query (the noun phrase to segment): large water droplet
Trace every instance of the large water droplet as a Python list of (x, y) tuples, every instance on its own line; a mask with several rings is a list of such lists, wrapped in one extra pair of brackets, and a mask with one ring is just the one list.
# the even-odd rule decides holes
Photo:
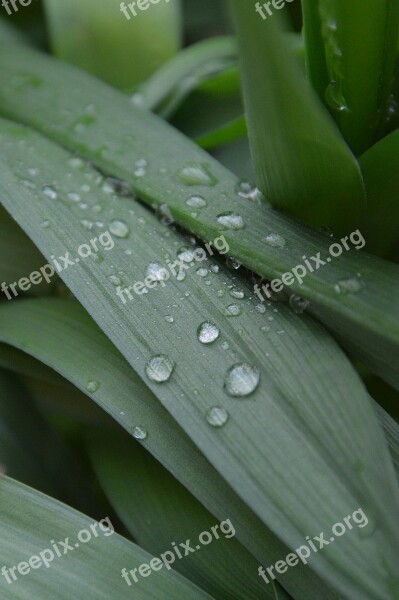
[(201, 343), (205, 344), (209, 344), (215, 341), (220, 336), (220, 332), (217, 326), (213, 323), (209, 321), (205, 321), (198, 327), (197, 332), (198, 338)]
[(229, 415), (226, 409), (219, 407), (213, 407), (209, 409), (206, 415), (206, 419), (209, 424), (214, 427), (222, 427), (228, 421)]
[(208, 186), (215, 186), (218, 182), (217, 178), (209, 171), (207, 165), (203, 164), (190, 164), (183, 168), (178, 172), (178, 176), (181, 181), (185, 184), (189, 186), (199, 185)]
[(146, 374), (151, 381), (158, 383), (160, 383), (168, 381), (175, 367), (175, 363), (166, 355), (161, 354), (153, 357), (147, 364), (145, 368)]
[(260, 373), (257, 368), (247, 363), (238, 363), (230, 367), (225, 376), (224, 389), (230, 396), (237, 397), (244, 397), (250, 395), (257, 388), (260, 378)]
[(286, 244), (286, 240), (280, 235), (276, 233), (269, 233), (264, 239), (267, 244), (272, 247), (281, 248), (285, 246)]
[(325, 94), (326, 100), (330, 107), (334, 110), (339, 112), (348, 111), (348, 107), (345, 99), (342, 93), (341, 86), (336, 81), (332, 81), (327, 87)]
[(92, 380), (87, 383), (86, 388), (90, 393), (94, 393), (99, 389), (100, 385), (100, 383), (99, 382), (95, 380)]
[(217, 222), (223, 229), (238, 230), (242, 229), (245, 225), (241, 216), (231, 211), (226, 212), (222, 213), (217, 217)]
[(126, 238), (129, 234), (129, 228), (127, 224), (123, 221), (119, 220), (113, 220), (110, 224), (109, 231), (110, 229), (111, 234), (119, 238)]

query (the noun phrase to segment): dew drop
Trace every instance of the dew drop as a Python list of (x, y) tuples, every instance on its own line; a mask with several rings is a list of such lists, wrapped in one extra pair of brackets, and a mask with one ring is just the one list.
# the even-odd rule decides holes
[(206, 165), (202, 164), (190, 164), (183, 168), (178, 172), (178, 177), (185, 185), (190, 186), (198, 185), (207, 186), (215, 186), (218, 182), (217, 178), (211, 173)]
[(73, 157), (69, 159), (69, 163), (71, 167), (76, 168), (81, 168), (84, 166), (84, 162), (81, 158), (77, 157)]
[(87, 383), (86, 388), (90, 393), (94, 393), (99, 389), (100, 385), (100, 383), (99, 382), (95, 380), (92, 380)]
[(175, 363), (166, 355), (161, 354), (153, 357), (147, 364), (145, 368), (146, 374), (151, 381), (158, 383), (160, 383), (168, 381), (175, 367)]
[(256, 309), (259, 313), (264, 314), (266, 311), (266, 306), (265, 308), (264, 304), (260, 303), (256, 306)]
[(231, 396), (236, 397), (244, 397), (250, 395), (258, 386), (260, 378), (260, 373), (257, 368), (247, 363), (237, 363), (228, 369), (225, 377), (224, 386), (225, 391)]
[(57, 198), (58, 196), (56, 190), (50, 186), (48, 185), (44, 185), (46, 186), (43, 186), (42, 190), (45, 196), (52, 200), (58, 199)]
[(207, 276), (209, 272), (208, 273), (208, 269), (202, 267), (196, 270), (196, 274), (200, 277), (203, 278)]
[(187, 263), (189, 263), (193, 262), (195, 257), (194, 255), (195, 249), (184, 247), (179, 249), (177, 253), (177, 257), (181, 260)]
[(197, 330), (198, 339), (201, 343), (205, 344), (209, 344), (215, 341), (220, 336), (220, 332), (217, 326), (213, 323), (209, 321), (206, 321), (200, 324)]
[(229, 291), (231, 297), (238, 299), (243, 299), (245, 296), (245, 294), (243, 290), (237, 289), (233, 289)]
[(174, 319), (173, 316), (169, 315), (166, 315), (164, 318), (166, 322), (170, 323), (174, 323)]
[(299, 314), (303, 313), (307, 309), (309, 305), (309, 301), (301, 296), (296, 294), (292, 294), (289, 299), (289, 304), (291, 308), (295, 313)]
[(269, 233), (264, 239), (264, 240), (268, 245), (272, 247), (281, 248), (285, 246), (286, 245), (286, 241), (283, 237), (276, 233)]
[(119, 220), (113, 220), (110, 225), (109, 229), (111, 234), (119, 238), (126, 238), (129, 234), (129, 228), (127, 224), (123, 221)]
[(229, 345), (227, 341), (223, 341), (225, 342), (222, 342), (221, 346), (223, 350), (228, 350), (230, 346)]
[(133, 426), (132, 433), (133, 437), (138, 440), (145, 440), (148, 436), (148, 432), (140, 426), (135, 426), (134, 428)]
[(237, 316), (241, 314), (242, 310), (239, 306), (235, 304), (232, 304), (228, 306), (226, 310), (226, 316)]
[(234, 270), (238, 270), (241, 266), (241, 264), (238, 260), (231, 256), (229, 256), (226, 261), (226, 265), (230, 268)]
[(243, 229), (244, 225), (243, 220), (241, 216), (231, 211), (227, 211), (218, 215), (217, 219), (217, 223), (224, 229), (237, 230)]
[(41, 222), (41, 227), (47, 229), (45, 228), (49, 228), (50, 224), (50, 221), (49, 220), (45, 220)]
[(160, 282), (164, 281), (168, 278), (168, 274), (167, 269), (160, 264), (155, 262), (151, 262), (147, 267), (145, 273), (146, 277), (151, 277), (154, 282)]
[(80, 195), (74, 192), (71, 192), (67, 194), (67, 198), (72, 201), (75, 202), (80, 202), (81, 198)]
[(263, 196), (259, 189), (246, 180), (242, 180), (237, 184), (236, 189), (237, 194), (242, 198), (246, 199), (250, 201), (261, 201), (263, 198)]
[(166, 225), (170, 225), (174, 223), (174, 218), (168, 205), (168, 204), (164, 203), (159, 206), (158, 206), (156, 211), (156, 215), (162, 224)]
[(336, 292), (341, 294), (352, 293), (356, 293), (360, 292), (363, 288), (363, 283), (359, 279), (355, 278), (350, 278), (338, 281), (334, 288)]
[(80, 221), (80, 223), (84, 228), (88, 230), (92, 230), (93, 228), (93, 222), (92, 222), (88, 220), (84, 219)]
[(202, 208), (207, 206), (207, 202), (206, 201), (203, 197), (199, 196), (193, 195), (186, 200), (186, 204), (191, 207), (198, 208)]
[(121, 278), (115, 275), (110, 275), (108, 278), (111, 284), (112, 284), (115, 286), (119, 286), (123, 283), (122, 282)]
[(219, 273), (220, 268), (219, 265), (215, 264), (210, 266), (210, 270), (211, 272), (217, 274), (215, 273)]
[(219, 428), (226, 424), (227, 420), (228, 422), (229, 415), (226, 409), (219, 407), (213, 407), (207, 411), (206, 418), (207, 422), (213, 427)]

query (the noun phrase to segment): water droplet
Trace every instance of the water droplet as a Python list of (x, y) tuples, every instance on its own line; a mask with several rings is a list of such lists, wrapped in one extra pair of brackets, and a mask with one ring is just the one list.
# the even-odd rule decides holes
[(235, 304), (232, 304), (228, 306), (226, 310), (226, 316), (237, 316), (241, 314), (242, 310), (239, 306)]
[(230, 367), (225, 376), (224, 389), (230, 396), (237, 397), (244, 397), (250, 395), (257, 388), (260, 378), (260, 373), (257, 368), (247, 363), (238, 363)]
[(80, 223), (84, 228), (88, 230), (92, 230), (93, 228), (93, 222), (92, 222), (88, 220), (84, 219), (80, 221)]
[(361, 291), (364, 286), (360, 280), (356, 278), (350, 278), (338, 281), (338, 282), (334, 287), (335, 291), (342, 294), (349, 293), (357, 293)]
[(203, 197), (194, 195), (190, 197), (186, 200), (186, 204), (191, 207), (198, 208), (202, 208), (207, 206), (207, 202), (206, 201)]
[(158, 383), (160, 383), (168, 381), (175, 367), (175, 363), (166, 355), (161, 354), (153, 357), (147, 364), (145, 368), (146, 374), (151, 381)]
[(127, 224), (123, 221), (119, 220), (113, 220), (110, 225), (109, 229), (111, 234), (119, 238), (126, 238), (129, 234), (129, 228)]
[(35, 189), (36, 187), (36, 185), (31, 181), (27, 179), (23, 179), (22, 181), (21, 179), (21, 183), (25, 188), (30, 189)]
[(223, 229), (238, 230), (242, 229), (245, 225), (241, 216), (231, 211), (226, 212), (222, 213), (217, 217), (217, 222)]
[(270, 327), (268, 325), (264, 325), (260, 328), (262, 332), (270, 332)]
[(220, 336), (220, 332), (217, 326), (213, 323), (209, 321), (206, 321), (200, 324), (197, 330), (198, 339), (201, 343), (205, 344), (209, 344), (215, 341)]
[(35, 176), (39, 173), (39, 169), (32, 167), (30, 169), (29, 167), (27, 171), (29, 175), (34, 177)]
[(178, 172), (178, 176), (181, 181), (185, 184), (189, 186), (199, 185), (208, 186), (214, 186), (219, 182), (216, 178), (209, 170), (206, 164), (190, 164), (183, 168)]
[(154, 282), (160, 282), (165, 281), (168, 277), (169, 273), (168, 273), (167, 269), (158, 263), (152, 262), (147, 266), (145, 274), (146, 277), (151, 277)]
[(265, 308), (264, 304), (260, 303), (256, 306), (256, 309), (259, 313), (264, 314), (266, 311), (266, 306)]
[(90, 192), (91, 188), (88, 184), (82, 184), (80, 187), (80, 189), (81, 191), (86, 193)]
[(146, 174), (146, 169), (143, 167), (136, 167), (134, 171), (134, 176), (137, 177), (144, 177)]
[(177, 280), (180, 281), (184, 281), (186, 277), (186, 273), (183, 271), (179, 271), (179, 272), (176, 277)]
[(189, 263), (193, 262), (195, 257), (194, 256), (195, 249), (186, 247), (184, 247), (179, 249), (177, 253), (177, 257), (181, 260), (187, 263)]
[(145, 440), (148, 436), (148, 432), (140, 426), (135, 426), (134, 428), (133, 426), (132, 433), (133, 437), (138, 440)]
[(327, 87), (325, 94), (326, 100), (330, 107), (334, 110), (339, 112), (348, 111), (348, 107), (345, 99), (342, 93), (341, 87), (337, 81), (332, 81)]
[(111, 283), (115, 286), (119, 286), (123, 283), (122, 282), (121, 278), (115, 275), (110, 275), (108, 278)]
[(226, 266), (234, 270), (238, 270), (242, 265), (241, 264), (238, 260), (231, 256), (229, 256), (226, 261)]
[(174, 218), (168, 205), (168, 204), (164, 203), (159, 206), (158, 206), (156, 210), (156, 214), (161, 223), (168, 226), (174, 223)]
[(57, 198), (57, 193), (55, 189), (49, 185), (44, 185), (46, 186), (43, 186), (42, 190), (45, 196), (52, 200), (58, 199)]
[(263, 199), (263, 195), (257, 187), (246, 180), (242, 180), (237, 184), (236, 189), (237, 194), (241, 197), (250, 201), (255, 201), (259, 202)]
[(218, 273), (220, 269), (219, 265), (218, 265), (215, 264), (210, 266), (210, 271), (216, 274), (217, 273)]
[(174, 318), (170, 315), (166, 315), (164, 318), (166, 322), (171, 323), (175, 322), (174, 321)]
[(77, 157), (73, 157), (69, 159), (69, 163), (71, 167), (76, 168), (81, 168), (84, 166), (84, 162), (81, 158)]
[(231, 297), (238, 299), (243, 299), (245, 296), (245, 294), (243, 290), (237, 289), (233, 289), (229, 291)]
[(86, 388), (90, 393), (94, 393), (99, 389), (100, 385), (100, 383), (99, 382), (95, 380), (92, 380), (87, 383)]
[(134, 93), (130, 99), (133, 105), (137, 107), (138, 108), (143, 108), (145, 104), (143, 95), (139, 93)]
[(207, 411), (206, 418), (207, 422), (213, 427), (222, 427), (228, 421), (229, 415), (226, 409), (219, 407), (213, 407)]
[(227, 350), (229, 349), (229, 345), (227, 341), (223, 341), (225, 342), (222, 342), (221, 346), (223, 350)]
[(50, 224), (50, 221), (49, 220), (45, 220), (41, 222), (41, 227), (44, 228), (49, 228)]
[(74, 192), (71, 192), (67, 194), (67, 198), (74, 202), (79, 202), (81, 199), (80, 195)]
[(286, 244), (286, 240), (280, 235), (276, 233), (269, 233), (264, 239), (267, 244), (272, 247), (281, 248), (285, 246)]
[(148, 166), (148, 163), (146, 159), (142, 158), (140, 159), (139, 159), (135, 162), (135, 166), (139, 168), (144, 168)]
[(304, 312), (307, 308), (309, 305), (309, 301), (299, 295), (295, 294), (292, 294), (289, 299), (289, 304), (291, 308), (295, 313), (300, 314)]
[(203, 267), (202, 267), (198, 269), (197, 268), (196, 273), (197, 275), (202, 278), (207, 276), (209, 272), (207, 271), (209, 270)]

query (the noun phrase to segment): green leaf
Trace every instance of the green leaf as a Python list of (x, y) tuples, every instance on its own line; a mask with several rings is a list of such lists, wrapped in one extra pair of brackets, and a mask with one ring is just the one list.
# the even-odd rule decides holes
[(372, 145), (378, 133), (382, 128), (389, 111), (395, 67), (397, 41), (399, 34), (399, 4), (394, 0), (333, 0), (303, 0), (304, 9), (305, 33), (307, 40), (307, 60), (310, 78), (321, 99), (330, 110), (345, 138), (356, 154), (360, 154)]
[[(310, 532), (328, 531), (335, 522), (361, 506), (379, 526), (363, 540), (357, 531), (311, 557), (311, 566), (347, 598), (359, 593), (373, 600), (392, 600), (396, 578), (392, 561), (399, 548), (394, 528), (399, 504), (398, 484), (385, 440), (366, 391), (346, 357), (320, 326), (282, 306), (263, 315), (243, 281), (244, 301), (234, 300), (242, 314), (234, 318), (225, 308), (233, 303), (228, 291), (225, 297), (217, 292), (235, 285), (231, 275), (221, 266), (217, 274), (209, 270), (212, 263), (202, 262), (201, 268), (208, 268), (209, 286), (194, 268), (182, 282), (175, 278), (123, 304), (115, 292), (115, 272), (123, 279), (123, 285), (143, 280), (150, 265), (174, 258), (184, 244), (184, 237), (167, 229), (133, 199), (110, 195), (101, 176), (70, 159), (70, 154), (33, 132), (14, 124), (0, 123), (3, 154), (0, 194), (3, 203), (45, 255), (61, 256), (67, 247), (74, 257), (88, 233), (86, 220), (97, 217), (100, 205), (103, 227), (111, 227), (117, 235), (112, 254), (101, 248), (102, 261), (90, 259), (61, 272), (64, 281), (196, 445), (250, 508), (291, 548), (299, 547)], [(217, 324), (221, 340), (205, 349), (198, 339), (198, 327), (206, 320)], [(152, 359), (166, 354), (169, 379), (163, 384), (151, 376)], [(225, 426), (215, 430), (206, 417), (211, 407), (222, 407), (231, 415)], [(38, 169), (34, 190), (20, 185), (21, 175), (33, 160)], [(236, 381), (231, 370), (238, 363), (248, 364), (253, 376)], [(86, 208), (68, 199), (68, 192), (83, 188)], [(52, 181), (57, 190), (58, 202), (41, 191), (45, 181)], [(228, 351), (224, 351), (219, 342), (228, 342)], [(253, 391), (251, 397), (235, 397)], [(129, 257), (134, 248), (134, 261)], [(43, 228), (46, 218), (50, 225)]]
[[(8, 284), (16, 283), (22, 278), (37, 270), (47, 262), (43, 256), (23, 231), (4, 209), (0, 206), (0, 285), (2, 281)], [(49, 293), (49, 286), (42, 283), (28, 291), (28, 293), (38, 294)], [(0, 292), (0, 298), (9, 300), (16, 297), (12, 290), (8, 290), (9, 299), (2, 289)]]
[[(320, 252), (322, 258), (328, 257), (331, 239), (303, 228), (270, 208), (244, 199), (237, 194), (238, 179), (195, 145), (154, 115), (134, 109), (126, 97), (84, 74), (52, 59), (17, 46), (7, 47), (3, 45), (0, 54), (0, 113), (29, 124), (73, 150), (78, 150), (104, 171), (128, 181), (143, 200), (152, 206), (159, 206), (167, 202), (174, 217), (178, 223), (204, 240), (213, 240), (222, 232), (216, 217), (228, 211), (242, 216), (244, 229), (237, 231), (223, 231), (232, 255), (247, 267), (263, 276), (273, 279), (303, 263), (303, 256), (314, 257)], [(343, 327), (343, 335), (351, 344), (361, 347), (366, 336), (370, 347), (364, 360), (371, 369), (379, 368), (380, 359), (397, 363), (399, 344), (399, 267), (353, 250), (313, 273), (308, 271), (301, 285), (295, 280), (291, 287), (292, 291), (311, 300), (326, 325), (334, 325), (339, 318), (351, 327)], [(181, 177), (182, 169), (194, 165), (203, 170), (205, 164), (212, 174), (211, 182), (218, 182), (213, 186), (185, 184)], [(339, 294), (335, 289), (339, 281), (358, 278), (358, 273), (362, 275), (363, 289), (358, 293)], [(185, 203), (192, 194), (204, 196), (209, 206), (192, 216), (193, 209)], [(94, 103), (97, 111), (95, 124), (84, 126), (84, 108)], [(286, 242), (282, 249), (265, 244), (265, 235), (277, 234)], [(144, 176), (137, 176), (134, 164), (143, 159), (149, 163)], [(390, 375), (399, 383), (395, 369)]]
[[(151, 556), (139, 547), (112, 531), (112, 523), (107, 516), (95, 526), (93, 520), (60, 503), (45, 496), (36, 491), (10, 479), (4, 477), (0, 482), (0, 502), (2, 509), (2, 533), (0, 541), (0, 562), (8, 569), (30, 559), (47, 550), (41, 558), (40, 567), (37, 560), (24, 576), (14, 569), (15, 582), (10, 571), (6, 572), (9, 580), (3, 575), (0, 579), (0, 587), (3, 597), (12, 600), (52, 600), (56, 597), (62, 600), (83, 597), (87, 600), (97, 600), (101, 597), (116, 600), (126, 600), (131, 592), (121, 574), (122, 569), (150, 562)], [(164, 569), (151, 573), (151, 577), (139, 580), (134, 589), (134, 598), (138, 600), (163, 600), (168, 597), (178, 600), (210, 600), (210, 596), (176, 573)], [(69, 546), (62, 545), (60, 541), (69, 542)], [(20, 566), (21, 570), (25, 571), (29, 567)], [(59, 557), (52, 543), (58, 548)]]
[[(61, 3), (56, 0), (44, 0), (53, 50), (57, 56), (90, 72), (121, 89), (127, 88), (144, 80), (177, 52), (181, 42), (181, 0), (175, 0), (169, 3), (163, 0), (156, 6), (151, 5), (150, 10), (143, 11), (136, 8), (136, 17), (126, 6), (130, 3), (116, 3), (112, 0), (102, 0), (101, 11), (96, 0), (71, 0), (67, 3)], [(127, 17), (122, 12), (122, 4), (126, 7)]]
[(399, 187), (399, 131), (395, 131), (370, 148), (360, 159), (361, 166), (367, 192), (369, 225), (367, 233), (367, 239), (371, 252), (382, 255), (390, 255), (399, 242), (399, 205), (397, 196)]
[(265, 587), (265, 583), (257, 575), (259, 563), (234, 539), (235, 531), (234, 524), (229, 518), (229, 512), (227, 507), (224, 522), (227, 536), (220, 532), (210, 545), (198, 551), (197, 540), (201, 532), (210, 531), (218, 523), (208, 511), (154, 459), (137, 444), (120, 436), (97, 437), (90, 440), (89, 448), (94, 467), (109, 501), (135, 540), (152, 555), (159, 555), (171, 546), (171, 540), (178, 544), (190, 539), (192, 547), (196, 551), (175, 562), (173, 568), (208, 592), (217, 600), (256, 600), (266, 596), (273, 600), (284, 597), (273, 586)]
[(234, 0), (236, 28), (238, 33), (239, 48), (246, 114), (254, 164), (259, 187), (273, 205), (315, 227), (330, 226), (335, 231), (342, 234), (361, 225), (366, 202), (359, 166), (341, 136), (330, 116), (321, 104), (294, 60), (278, 25), (279, 17), (263, 19), (246, 0)]
[[(87, 475), (73, 452), (48, 426), (24, 387), (10, 374), (0, 369), (0, 466), (6, 473), (59, 498), (73, 503), (82, 509), (93, 508), (93, 498), (85, 479)], [(63, 478), (59, 477), (59, 472), (63, 472)], [(84, 501), (81, 497), (82, 492)]]

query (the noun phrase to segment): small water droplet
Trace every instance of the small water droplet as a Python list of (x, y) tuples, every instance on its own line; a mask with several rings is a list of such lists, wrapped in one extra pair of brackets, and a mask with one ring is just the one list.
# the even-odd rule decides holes
[(224, 388), (229, 395), (235, 397), (244, 397), (249, 395), (255, 391), (259, 383), (260, 377), (260, 373), (257, 368), (247, 363), (237, 363), (228, 369), (225, 377)]
[(334, 110), (339, 112), (348, 111), (348, 107), (345, 99), (342, 93), (341, 87), (337, 81), (332, 81), (327, 87), (325, 94), (326, 100), (330, 107)]
[(156, 210), (156, 214), (161, 223), (168, 226), (174, 223), (174, 218), (168, 204), (164, 203), (159, 206), (158, 206)]
[(206, 418), (207, 422), (213, 427), (217, 427), (218, 428), (224, 426), (228, 420), (229, 415), (226, 409), (219, 407), (213, 407), (207, 411)]
[(80, 221), (80, 223), (84, 228), (88, 230), (92, 230), (93, 228), (93, 222), (92, 222), (88, 220), (84, 219)]
[(147, 364), (145, 368), (146, 374), (151, 381), (158, 383), (160, 383), (168, 381), (175, 367), (175, 363), (166, 355), (161, 354), (153, 357)]
[(91, 188), (88, 184), (83, 184), (80, 186), (80, 190), (85, 193), (86, 193), (90, 192)]
[(264, 239), (267, 244), (272, 247), (281, 248), (285, 246), (286, 244), (286, 240), (280, 235), (276, 233), (269, 233)]
[(166, 322), (170, 323), (174, 323), (174, 319), (173, 316), (169, 315), (166, 315), (164, 318)]
[(256, 306), (256, 309), (259, 313), (264, 314), (266, 311), (266, 306), (265, 308), (264, 304), (260, 303)]
[(202, 278), (207, 276), (209, 272), (207, 268), (202, 267), (198, 269), (197, 268), (196, 273), (197, 275)]
[(296, 294), (292, 294), (289, 299), (289, 304), (291, 308), (295, 313), (299, 314), (303, 313), (307, 309), (309, 305), (309, 301), (299, 295)]
[(215, 264), (210, 266), (210, 271), (216, 274), (217, 273), (218, 273), (220, 269), (219, 265), (218, 265)]
[(42, 190), (45, 196), (52, 200), (58, 199), (57, 198), (58, 196), (56, 190), (52, 187), (50, 185), (46, 185), (44, 186), (43, 186)]
[(67, 194), (67, 198), (74, 202), (80, 202), (81, 198), (80, 195), (74, 192), (71, 192)]
[(234, 288), (229, 292), (231, 297), (238, 299), (242, 299), (246, 296), (245, 295), (244, 291), (239, 289)]
[(223, 229), (238, 230), (242, 229), (245, 225), (241, 216), (231, 211), (227, 211), (217, 216), (217, 222)]
[(270, 327), (266, 325), (264, 325), (260, 328), (262, 332), (270, 332)]
[(99, 389), (100, 385), (100, 383), (99, 382), (95, 380), (92, 380), (87, 383), (86, 388), (90, 393), (94, 393)]
[(229, 343), (227, 341), (223, 341), (225, 342), (222, 342), (221, 346), (223, 350), (228, 350), (229, 348)]
[(123, 283), (122, 282), (121, 278), (115, 275), (110, 275), (108, 278), (111, 283), (115, 286), (119, 286)]
[(237, 316), (241, 314), (242, 310), (239, 306), (235, 304), (232, 304), (228, 306), (226, 310), (226, 316)]
[(27, 171), (29, 175), (34, 177), (34, 176), (38, 175), (39, 171), (39, 169), (32, 167), (30, 169), (29, 167)]
[(49, 220), (45, 220), (41, 222), (41, 227), (44, 228), (49, 228), (50, 224), (50, 221)]
[(246, 199), (250, 201), (255, 201), (259, 202), (263, 199), (263, 195), (260, 191), (256, 186), (251, 184), (248, 180), (242, 180), (237, 184), (236, 189), (237, 194), (242, 198)]
[(21, 183), (25, 188), (30, 189), (35, 189), (36, 187), (36, 185), (31, 181), (27, 179), (23, 179), (22, 181), (21, 179)]
[(228, 268), (230, 268), (234, 270), (238, 270), (242, 265), (241, 264), (238, 260), (231, 256), (229, 256), (226, 260), (226, 264)]
[(73, 157), (69, 159), (69, 163), (71, 167), (76, 168), (81, 168), (84, 166), (84, 162), (81, 158), (77, 157)]
[(190, 164), (183, 168), (178, 172), (178, 176), (181, 181), (186, 185), (191, 186), (198, 185), (209, 186), (215, 186), (218, 182), (217, 178), (210, 172), (206, 164)]
[(134, 428), (133, 426), (132, 433), (133, 437), (138, 440), (145, 440), (148, 436), (148, 432), (140, 426), (135, 426)]
[(215, 341), (220, 336), (220, 332), (217, 326), (213, 323), (209, 321), (206, 321), (200, 324), (197, 330), (198, 339), (201, 343), (205, 344), (209, 344)]
[(186, 200), (186, 204), (191, 207), (198, 208), (202, 208), (207, 206), (207, 202), (206, 201), (203, 197), (199, 196), (193, 195)]
[(184, 281), (186, 277), (186, 273), (183, 271), (181, 271), (177, 274), (176, 279), (179, 281)]
[(181, 260), (187, 263), (189, 263), (193, 262), (195, 257), (194, 256), (195, 248), (192, 248), (184, 247), (179, 249), (177, 253), (177, 257)]
[(129, 228), (127, 224), (123, 221), (119, 220), (113, 220), (110, 224), (110, 225), (109, 229), (111, 234), (119, 238), (126, 238), (129, 234)]

